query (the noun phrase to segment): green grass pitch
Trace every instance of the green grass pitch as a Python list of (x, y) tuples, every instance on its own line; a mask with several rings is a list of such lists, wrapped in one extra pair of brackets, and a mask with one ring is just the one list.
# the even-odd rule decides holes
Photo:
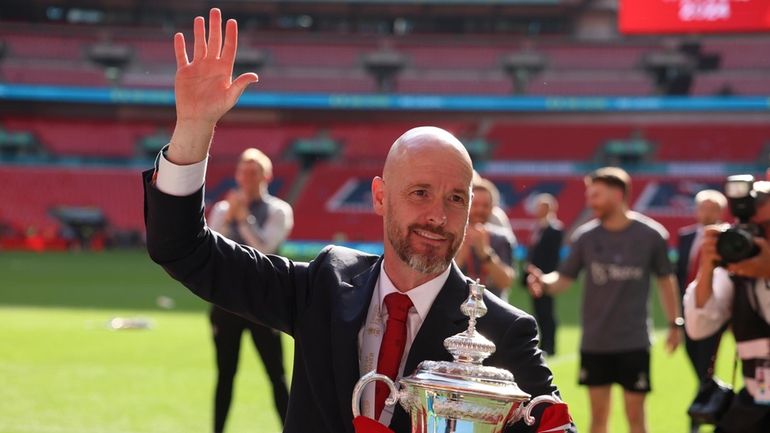
[[(111, 252), (107, 253), (4, 253), (0, 254), (0, 433), (207, 433), (211, 431), (214, 377), (214, 358), (205, 305), (169, 277), (142, 252)], [(682, 348), (669, 357), (663, 349), (664, 329), (659, 330), (653, 351), (652, 380), (653, 390), (647, 405), (651, 433), (679, 433), (689, 429), (685, 410), (695, 391), (695, 379)], [(228, 433), (254, 432), (269, 433), (281, 430), (272, 406), (268, 381), (249, 339), (244, 338), (233, 404), (227, 428)], [(558, 355), (548, 360), (556, 380), (581, 432), (588, 432), (588, 408), (586, 390), (577, 386), (579, 326), (579, 289), (574, 288), (556, 300), (561, 322), (558, 335)], [(109, 330), (106, 323), (115, 316), (148, 318), (153, 326), (148, 330)], [(627, 432), (619, 388), (614, 394), (611, 432)], [(733, 344), (731, 336), (722, 347), (718, 371), (722, 379), (730, 379)], [(527, 310), (530, 302), (522, 289), (511, 292), (511, 303)], [(158, 296), (168, 296), (175, 301), (175, 308), (166, 311), (155, 304)], [(656, 325), (665, 326), (657, 300), (653, 300)], [(286, 336), (287, 368), (290, 372), (292, 341)]]

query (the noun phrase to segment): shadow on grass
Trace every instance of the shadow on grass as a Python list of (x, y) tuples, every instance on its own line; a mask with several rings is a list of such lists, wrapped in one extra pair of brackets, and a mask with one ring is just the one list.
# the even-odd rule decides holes
[(164, 296), (172, 299), (174, 304), (173, 311), (206, 311), (207, 304), (195, 296), (165, 273), (162, 268), (152, 262), (144, 250), (129, 251), (113, 251), (98, 253), (89, 252), (73, 253), (5, 253), (0, 256), (0, 274), (2, 278), (0, 289), (0, 306), (54, 307), (93, 309), (141, 310), (159, 309), (158, 298)]

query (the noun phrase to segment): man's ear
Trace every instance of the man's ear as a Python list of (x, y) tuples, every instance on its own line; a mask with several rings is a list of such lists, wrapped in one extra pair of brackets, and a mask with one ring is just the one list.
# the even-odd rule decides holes
[(377, 176), (372, 180), (371, 189), (372, 203), (374, 211), (377, 215), (383, 216), (385, 212), (384, 208), (385, 192), (385, 186), (384, 181), (381, 177)]

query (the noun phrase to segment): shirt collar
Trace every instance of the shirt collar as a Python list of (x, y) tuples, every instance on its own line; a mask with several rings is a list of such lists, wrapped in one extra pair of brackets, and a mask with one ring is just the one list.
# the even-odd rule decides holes
[[(451, 268), (449, 265), (444, 272), (432, 279), (412, 289), (405, 293), (409, 297), (419, 316), (420, 320), (424, 321), (435, 299), (448, 279)], [(380, 313), (383, 314), (384, 299), (387, 295), (398, 291), (392, 281), (387, 274), (384, 267), (384, 259), (381, 265), (378, 287), (379, 296)]]

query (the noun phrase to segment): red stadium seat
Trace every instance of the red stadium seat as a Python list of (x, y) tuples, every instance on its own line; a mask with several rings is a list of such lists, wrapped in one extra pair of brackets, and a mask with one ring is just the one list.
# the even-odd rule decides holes
[(146, 122), (126, 122), (91, 120), (52, 118), (10, 118), (2, 121), (3, 125), (11, 130), (26, 130), (31, 131), (48, 151), (56, 155), (98, 157), (129, 158), (136, 155), (136, 146), (139, 138), (157, 131), (155, 126)]
[(0, 166), (0, 201), (14, 204), (4, 209), (4, 218), (22, 227), (35, 227), (40, 230), (58, 227), (56, 220), (49, 214), (51, 210), (59, 206), (97, 207), (103, 211), (110, 225), (116, 228), (143, 231), (142, 200), (142, 185), (139, 171), (134, 169), (72, 168), (50, 167), (20, 167)]
[(501, 122), (493, 125), (486, 137), (494, 146), (493, 158), (505, 160), (568, 160), (583, 161), (592, 159), (607, 140), (628, 137), (631, 133), (632, 127), (628, 125), (585, 124), (577, 123), (573, 124), (525, 123), (505, 123)]
[(374, 165), (323, 163), (315, 167), (302, 192), (294, 205), (295, 225), (291, 238), (298, 240), (335, 241), (382, 241), (382, 226), (381, 219), (371, 211), (371, 201), (365, 190), (374, 176), (381, 174), (381, 164)]

